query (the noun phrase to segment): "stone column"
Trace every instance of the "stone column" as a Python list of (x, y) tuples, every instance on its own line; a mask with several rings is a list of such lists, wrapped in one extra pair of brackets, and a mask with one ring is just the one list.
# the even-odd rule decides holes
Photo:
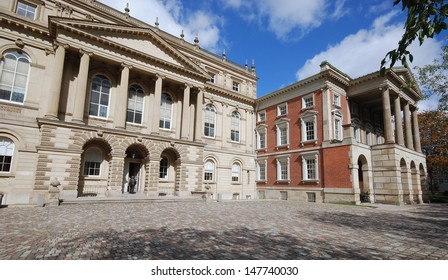
[(122, 64), (121, 77), (119, 91), (118, 89), (117, 103), (114, 122), (115, 127), (118, 128), (125, 129), (126, 125), (127, 106), (128, 100), (129, 77), (130, 70), (133, 66)]
[(405, 121), (406, 137), (406, 147), (409, 149), (414, 149), (413, 138), (412, 134), (411, 119), (409, 107), (409, 103), (406, 103), (404, 107), (404, 117)]
[(160, 75), (157, 75), (157, 78), (155, 84), (154, 100), (152, 113), (151, 115), (152, 119), (152, 123), (151, 130), (152, 130), (151, 134), (159, 134), (160, 120), (160, 108), (161, 102), (162, 88), (162, 84), (164, 77)]
[(59, 105), (60, 95), (64, 65), (65, 56), (67, 45), (57, 44), (55, 52), (54, 63), (52, 67), (50, 86), (48, 98), (47, 100), (48, 104), (47, 111), (45, 117), (56, 119), (58, 118)]
[(385, 142), (388, 143), (395, 143), (395, 141), (393, 135), (392, 125), (391, 114), (391, 110), (390, 99), (389, 88), (384, 88), (382, 92), (383, 113), (383, 118), (385, 134)]
[(422, 153), (420, 138), (419, 127), (417, 111), (417, 107), (412, 110), (412, 114), (413, 132), (414, 140), (415, 150), (420, 153)]
[(190, 140), (189, 130), (190, 122), (190, 92), (191, 86), (187, 84), (185, 84), (185, 86), (182, 105), (183, 105), (182, 112), (182, 124), (181, 135), (181, 139)]
[(394, 102), (395, 125), (396, 134), (397, 136), (397, 140), (398, 144), (404, 146), (404, 141), (403, 126), (401, 110), (400, 97), (398, 94)]
[(80, 50), (81, 56), (80, 64), (79, 69), (77, 80), (77, 84), (75, 100), (73, 116), (73, 121), (83, 123), (84, 115), (84, 108), (86, 97), (87, 92), (88, 75), (90, 58), (93, 54)]
[(199, 91), (197, 95), (196, 114), (195, 127), (195, 141), (202, 141), (202, 137), (203, 133), (202, 134), (203, 123), (202, 119), (203, 101), (203, 89), (199, 89)]

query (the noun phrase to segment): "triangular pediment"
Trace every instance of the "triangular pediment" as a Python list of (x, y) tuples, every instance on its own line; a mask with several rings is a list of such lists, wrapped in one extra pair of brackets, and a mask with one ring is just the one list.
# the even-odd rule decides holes
[(83, 20), (70, 19), (64, 18), (50, 17), (50, 34), (57, 39), (58, 33), (62, 30), (67, 30), (74, 34), (79, 35), (117, 49), (130, 55), (148, 59), (176, 69), (188, 72), (208, 79), (208, 73), (193, 62), (187, 57), (168, 43), (150, 28), (117, 25), (106, 23), (102, 23)]

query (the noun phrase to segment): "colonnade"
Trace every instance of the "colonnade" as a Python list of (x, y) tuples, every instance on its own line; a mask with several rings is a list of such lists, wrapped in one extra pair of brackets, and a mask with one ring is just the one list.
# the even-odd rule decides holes
[[(417, 112), (417, 108), (410, 105), (408, 101), (404, 100), (404, 105), (402, 111), (402, 97), (398, 94), (394, 96), (394, 105), (395, 127), (392, 124), (392, 113), (390, 100), (391, 96), (389, 88), (387, 87), (382, 90), (383, 116), (385, 135), (385, 139), (386, 143), (395, 143), (407, 147), (407, 148), (422, 153), (421, 147)], [(403, 128), (403, 118), (404, 120), (404, 131)], [(396, 133), (394, 134), (394, 128)]]
[[(180, 138), (185, 140), (196, 141), (202, 139), (202, 120), (203, 92), (200, 87), (197, 93), (196, 104), (190, 104), (193, 85), (184, 82), (183, 97), (178, 99), (182, 101), (181, 123)], [(54, 56), (48, 100), (48, 105), (44, 116), (48, 118), (58, 119), (59, 104), (64, 68), (64, 62), (67, 50), (69, 45), (56, 43), (55, 46)], [(72, 122), (84, 123), (85, 102), (87, 95), (89, 69), (92, 53), (80, 50), (81, 59), (80, 57), (79, 71), (77, 77), (77, 84), (75, 94), (75, 101), (72, 118)], [(122, 104), (127, 104), (130, 72), (133, 68), (130, 64), (121, 63), (120, 83), (117, 87), (117, 95), (116, 99), (119, 107), (114, 117), (114, 127), (118, 129), (126, 129), (126, 113), (127, 107)], [(151, 97), (154, 105), (160, 104), (165, 76), (158, 73), (152, 73), (155, 77), (154, 95)], [(160, 112), (158, 105), (148, 110), (150, 120), (151, 134), (155, 135), (159, 134), (159, 128)], [(194, 123), (190, 120), (194, 116)]]

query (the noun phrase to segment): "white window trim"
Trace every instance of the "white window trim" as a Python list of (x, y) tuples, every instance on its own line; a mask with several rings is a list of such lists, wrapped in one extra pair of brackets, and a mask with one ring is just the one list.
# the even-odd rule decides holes
[[(256, 145), (256, 149), (259, 150), (267, 150), (267, 125), (261, 125), (256, 128), (256, 141), (257, 139)], [(264, 140), (265, 146), (263, 147), (261, 147), (260, 142), (260, 132), (264, 132)]]
[(207, 112), (207, 106), (211, 105), (214, 109), (214, 134), (213, 136), (209, 136), (205, 135), (205, 130), (204, 133), (204, 137), (207, 138), (212, 139), (216, 139), (217, 131), (217, 110), (215, 106), (213, 104), (209, 103), (205, 105), (204, 112), (204, 129), (205, 127), (205, 123), (206, 117), (205, 119)]
[(240, 92), (241, 90), (241, 83), (237, 81), (232, 81), (232, 90), (236, 92)]
[[(308, 111), (305, 115), (301, 117), (301, 134), (302, 140), (301, 142), (302, 146), (307, 143), (317, 143), (318, 139), (317, 134), (318, 130), (317, 123), (317, 112), (314, 112)], [(307, 139), (307, 135), (306, 122), (310, 122), (311, 120), (314, 124), (314, 132), (313, 139), (309, 140)]]
[[(205, 160), (204, 165), (203, 181), (206, 183), (212, 183), (216, 182), (216, 162), (213, 160), (209, 158)], [(205, 165), (207, 162), (211, 162), (213, 165), (212, 176), (212, 180), (206, 180), (205, 177), (206, 170), (205, 169)]]
[[(319, 156), (318, 152), (306, 152), (308, 153), (303, 153), (301, 154), (302, 160), (302, 181), (305, 182), (317, 182), (320, 180), (319, 177)], [(315, 168), (316, 178), (309, 179), (308, 177), (308, 173), (307, 160), (311, 160), (312, 159), (316, 160), (315, 161)]]
[[(314, 93), (307, 95), (302, 97), (302, 110), (306, 110), (315, 108), (315, 100)], [(307, 98), (312, 98), (313, 102), (313, 105), (309, 107), (306, 106), (306, 99), (309, 99)]]
[[(284, 103), (277, 105), (277, 117), (283, 117), (288, 115), (288, 103)], [(286, 109), (286, 113), (285, 114), (281, 114), (280, 106), (281, 107), (283, 107), (284, 105)]]
[[(167, 92), (162, 92), (161, 97), (161, 101), (162, 103), (163, 96), (164, 94), (168, 95), (171, 99), (172, 100), (170, 116), (170, 127), (168, 128), (160, 127), (160, 121), (161, 115), (159, 112), (159, 129), (161, 130), (168, 131), (172, 131), (173, 129), (173, 124), (174, 126), (173, 120), (174, 122), (173, 118), (175, 107), (175, 100), (172, 95)], [(160, 105), (159, 111), (162, 107), (161, 106), (163, 104), (160, 104)]]
[[(289, 148), (290, 142), (290, 133), (289, 124), (290, 120), (288, 119), (280, 119), (275, 123), (276, 127), (276, 137), (277, 141), (276, 144), (276, 148), (287, 147)], [(286, 144), (282, 144), (281, 141), (281, 133), (280, 131), (282, 126), (285, 126), (286, 128)]]
[[(243, 170), (242, 165), (239, 161), (235, 161), (232, 163), (231, 170), (231, 184), (234, 185), (241, 185), (242, 183), (242, 176)], [(239, 166), (238, 181), (233, 181), (233, 169), (234, 165), (238, 165)]]
[(341, 95), (337, 94), (333, 94), (333, 105), (337, 107), (337, 108), (341, 108), (341, 97), (342, 99)]
[[(19, 102), (11, 100), (12, 96), (13, 93), (11, 91), (11, 95), (10, 100), (0, 99), (0, 102), (10, 103), (15, 104), (24, 105), (27, 99), (28, 88), (30, 80), (31, 69), (31, 65), (32, 63), (31, 58), (27, 53), (22, 51), (18, 49), (11, 49), (13, 50), (8, 50), (2, 53), (0, 59), (1, 69), (3, 70), (3, 64), (4, 56), (9, 53), (16, 52), (21, 52), (22, 55), (27, 58), (28, 64), (28, 71), (27, 75), (26, 84), (24, 90), (23, 102)], [(18, 73), (14, 72), (14, 76), (18, 75), (16, 74)], [(12, 89), (14, 89), (14, 87), (12, 84)], [(1, 75), (3, 71), (0, 73)]]
[[(264, 111), (259, 111), (257, 114), (257, 122), (260, 123), (265, 122), (266, 120), (266, 110), (262, 110)], [(261, 120), (260, 118), (260, 114), (264, 114), (264, 120)]]
[[(240, 143), (241, 141), (241, 135), (242, 137), (241, 128), (241, 119), (242, 121), (241, 114), (236, 110), (231, 112), (231, 118), (230, 129), (231, 135), (230, 139), (232, 143)], [(238, 130), (236, 130), (238, 133), (238, 140), (233, 140), (232, 137), (233, 124), (232, 122), (234, 117), (233, 114), (236, 113), (238, 117)]]
[[(265, 159), (257, 159), (256, 164), (256, 182), (267, 182), (267, 160)], [(263, 163), (264, 165), (265, 172), (264, 173), (264, 178), (263, 180), (260, 176), (260, 163)]]
[[(138, 84), (133, 84), (129, 86), (128, 91), (128, 100), (127, 107), (129, 104), (129, 89), (132, 87), (138, 86), (143, 91), (143, 95), (142, 110), (141, 123), (138, 123), (127, 121), (127, 110), (129, 109), (126, 109), (126, 123), (132, 125), (139, 126), (143, 126), (144, 121), (145, 117), (145, 112), (146, 94), (144, 88)], [(134, 113), (135, 115), (135, 111), (134, 109)]]
[[(276, 181), (279, 182), (285, 182), (289, 183), (290, 181), (290, 156), (280, 156), (276, 158), (277, 170), (277, 176)], [(281, 179), (281, 161), (283, 161), (286, 160), (287, 166), (286, 165), (287, 171), (287, 179)]]
[[(333, 140), (337, 142), (339, 142), (343, 140), (343, 125), (342, 127), (343, 121), (343, 116), (341, 112), (339, 111), (334, 111), (333, 114)], [(337, 129), (336, 125), (337, 127), (336, 121), (339, 121), (339, 125)], [(337, 135), (337, 130), (339, 130), (339, 132)]]

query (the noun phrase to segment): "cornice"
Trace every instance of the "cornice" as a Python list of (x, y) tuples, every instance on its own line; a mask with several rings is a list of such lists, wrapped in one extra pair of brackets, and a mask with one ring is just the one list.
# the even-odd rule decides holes
[(49, 32), (48, 28), (44, 26), (28, 20), (17, 17), (1, 12), (0, 13), (0, 22), (4, 22), (14, 27), (15, 28), (19, 27), (32, 32), (42, 34), (40, 35), (49, 36)]
[[(113, 47), (117, 49), (149, 60), (200, 78), (206, 81), (209, 77), (207, 72), (195, 64), (183, 54), (171, 46), (150, 29), (138, 27), (133, 27), (96, 22), (92, 22), (84, 20), (75, 20), (64, 18), (49, 16), (49, 26), (50, 34), (53, 38), (57, 38), (58, 30), (60, 28), (69, 32)], [(191, 67), (191, 70), (157, 58), (149, 54), (133, 49), (131, 49), (126, 46), (87, 32), (84, 30), (101, 31), (106, 31), (127, 34), (132, 34), (140, 36), (145, 36), (150, 35), (158, 46), (168, 52), (183, 63)]]
[(205, 90), (206, 90), (214, 94), (220, 95), (229, 98), (234, 99), (247, 104), (253, 106), (255, 105), (256, 99), (255, 99), (238, 94), (236, 94), (218, 87), (207, 84), (205, 84)]

